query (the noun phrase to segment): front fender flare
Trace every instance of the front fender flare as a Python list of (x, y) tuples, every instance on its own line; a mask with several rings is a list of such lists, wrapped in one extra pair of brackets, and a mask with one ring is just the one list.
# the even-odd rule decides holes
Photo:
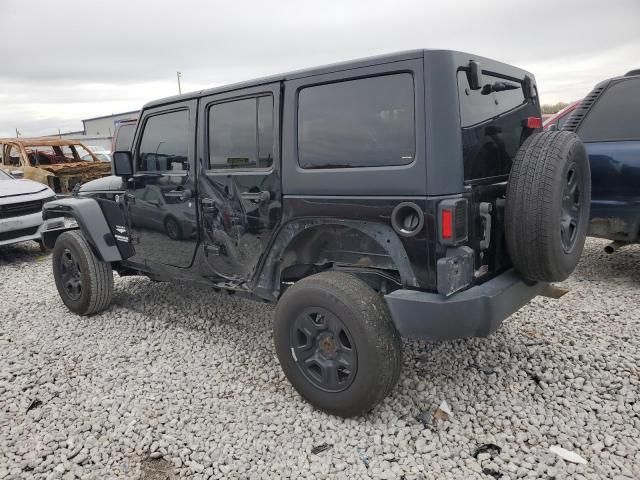
[[(101, 260), (107, 262), (121, 261), (122, 258), (115, 239), (99, 204), (95, 199), (87, 198), (66, 198), (49, 202), (44, 205), (42, 215), (44, 220), (59, 217), (70, 217), (75, 219), (81, 231), (97, 257)], [(43, 241), (47, 248), (52, 248), (58, 236), (67, 229), (57, 229), (59, 230), (45, 231), (42, 235)]]

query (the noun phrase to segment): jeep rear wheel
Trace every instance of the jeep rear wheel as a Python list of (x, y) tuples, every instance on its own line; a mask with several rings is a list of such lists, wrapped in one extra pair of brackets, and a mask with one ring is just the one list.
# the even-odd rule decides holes
[(54, 277), (57, 289), (62, 300), (71, 311), (80, 315), (91, 315), (107, 308), (111, 301), (113, 289), (113, 272), (110, 264), (99, 260), (94, 254), (84, 237), (78, 230), (64, 232), (58, 238), (54, 246), (52, 260)]
[(570, 275), (579, 261), (587, 234), (590, 206), (591, 184), (589, 163), (584, 146), (575, 134), (563, 131), (550, 131), (533, 135), (525, 141), (518, 152), (511, 171), (507, 188), (505, 215), (505, 232), (507, 244), (513, 264), (525, 278), (538, 281), (562, 281)]
[(400, 338), (390, 318), (384, 300), (365, 283), (354, 276), (339, 272), (325, 272), (302, 279), (287, 289), (278, 303), (274, 323), (274, 341), (277, 355), (285, 374), (296, 390), (314, 406), (330, 414), (346, 417), (362, 414), (370, 410), (391, 392), (400, 375), (402, 358)]

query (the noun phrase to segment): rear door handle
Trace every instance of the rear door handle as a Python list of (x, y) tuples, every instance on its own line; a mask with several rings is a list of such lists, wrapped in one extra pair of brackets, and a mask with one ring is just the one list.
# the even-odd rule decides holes
[(242, 198), (246, 200), (252, 201), (257, 203), (266, 202), (270, 200), (270, 191), (261, 191), (259, 192), (243, 192), (241, 195)]

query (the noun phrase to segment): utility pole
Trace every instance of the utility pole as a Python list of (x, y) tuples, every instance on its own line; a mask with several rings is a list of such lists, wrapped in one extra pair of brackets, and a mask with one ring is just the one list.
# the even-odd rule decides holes
[(177, 78), (179, 94), (181, 94), (181, 81), (180, 83), (181, 76), (181, 72), (177, 71), (176, 74), (177, 74)]
[(16, 138), (20, 137), (20, 134), (16, 126)]

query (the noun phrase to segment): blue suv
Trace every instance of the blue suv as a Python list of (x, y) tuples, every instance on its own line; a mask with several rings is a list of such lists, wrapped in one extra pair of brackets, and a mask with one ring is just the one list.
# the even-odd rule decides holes
[(608, 239), (614, 241), (604, 249), (610, 254), (621, 246), (630, 243), (638, 243), (640, 235), (640, 69), (629, 72), (623, 76), (608, 79), (596, 85), (589, 95), (585, 97), (564, 125), (563, 130), (574, 132), (584, 141), (590, 161), (592, 184), (591, 215), (588, 235)]

